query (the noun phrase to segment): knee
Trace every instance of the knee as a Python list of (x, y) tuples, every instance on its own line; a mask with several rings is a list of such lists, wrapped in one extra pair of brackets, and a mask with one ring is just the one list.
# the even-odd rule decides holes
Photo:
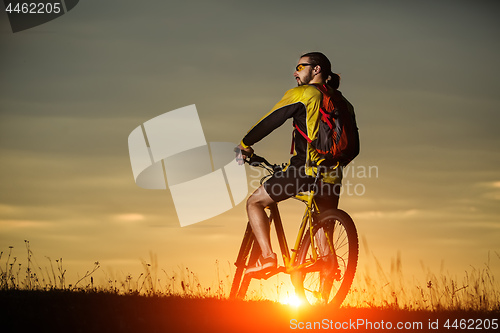
[(259, 197), (255, 192), (250, 195), (250, 196), (247, 200), (246, 205), (247, 209), (250, 208), (254, 207), (258, 207), (261, 206), (260, 199), (259, 201)]
[(269, 197), (269, 196), (265, 190), (261, 187), (253, 193), (252, 194), (247, 200), (246, 207), (249, 208), (260, 208), (262, 209), (266, 207), (274, 201)]

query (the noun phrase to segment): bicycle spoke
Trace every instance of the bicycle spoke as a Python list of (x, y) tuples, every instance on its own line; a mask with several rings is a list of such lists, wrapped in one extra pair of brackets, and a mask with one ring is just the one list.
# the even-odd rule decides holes
[[(324, 303), (330, 303), (340, 306), (348, 291), (353, 280), (357, 262), (358, 249), (357, 234), (353, 222), (347, 214), (334, 211), (331, 216), (326, 218), (315, 226), (314, 233), (316, 241), (315, 248), (310, 248), (310, 235), (306, 234), (299, 250), (298, 260), (300, 264), (305, 264), (306, 268), (302, 270), (303, 274), (302, 283), (297, 289), (299, 294), (303, 295), (309, 303), (314, 304), (319, 302)], [(319, 260), (313, 264), (312, 257), (313, 250), (320, 254)], [(320, 239), (326, 237), (326, 242), (334, 243), (327, 246)], [(327, 254), (323, 249), (328, 248)], [(333, 248), (333, 253), (329, 250)], [(311, 265), (307, 265), (309, 261)]]

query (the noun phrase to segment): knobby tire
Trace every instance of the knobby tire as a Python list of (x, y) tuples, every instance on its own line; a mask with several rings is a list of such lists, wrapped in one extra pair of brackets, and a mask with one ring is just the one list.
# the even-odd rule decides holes
[[(261, 250), (252, 233), (246, 233), (242, 245), (243, 249), (241, 255), (240, 262), (237, 263), (237, 267), (235, 273), (232, 284), (229, 299), (243, 299), (245, 296), (249, 286), (251, 278), (243, 274), (246, 267), (254, 265), (261, 253)], [(249, 245), (248, 242), (252, 242)]]
[[(333, 266), (335, 266), (325, 259), (325, 264), (316, 270), (309, 271), (305, 270), (300, 270), (292, 274), (291, 278), (298, 296), (312, 304), (319, 303), (327, 303), (337, 307), (341, 305), (348, 293), (353, 281), (357, 265), (359, 248), (357, 231), (353, 221), (347, 213), (341, 210), (335, 209), (323, 213), (318, 222), (313, 226), (313, 237), (322, 229), (330, 234), (330, 240), (333, 244), (340, 272), (334, 277), (332, 277)], [(295, 265), (303, 264), (306, 260), (311, 260), (311, 238), (308, 230), (304, 236), (299, 247)]]

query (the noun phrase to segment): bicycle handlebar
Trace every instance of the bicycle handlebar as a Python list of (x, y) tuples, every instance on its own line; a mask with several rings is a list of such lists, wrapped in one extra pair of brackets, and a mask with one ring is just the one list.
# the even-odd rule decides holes
[(259, 164), (263, 164), (274, 169), (273, 167), (276, 166), (266, 160), (265, 158), (255, 154), (251, 154), (253, 155), (247, 158), (249, 159), (245, 159), (245, 162), (253, 166), (258, 166)]
[(282, 170), (284, 167), (277, 164), (273, 164), (267, 161), (265, 158), (254, 153), (253, 152), (250, 156), (247, 151), (241, 150), (237, 147), (233, 150), (237, 153), (241, 153), (243, 158), (243, 161), (251, 166), (256, 167), (261, 167), (268, 170), (271, 174)]
[[(243, 157), (244, 163), (248, 163), (250, 165), (254, 167), (262, 167), (268, 170), (272, 174), (276, 172), (282, 171), (285, 165), (272, 164), (265, 159), (265, 158), (254, 153), (250, 155), (246, 152), (236, 147), (234, 152), (241, 152)], [(321, 169), (325, 171), (330, 168), (331, 168), (334, 163), (333, 169), (335, 169), (339, 166), (339, 162), (333, 163), (332, 165), (331, 161), (320, 160), (316, 166), (318, 169), (316, 177), (316, 181), (322, 178), (321, 174), (323, 173), (318, 170)]]

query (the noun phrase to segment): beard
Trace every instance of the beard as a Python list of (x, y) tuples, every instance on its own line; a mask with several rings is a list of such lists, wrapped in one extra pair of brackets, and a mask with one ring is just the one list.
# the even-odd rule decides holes
[(297, 85), (300, 86), (309, 84), (313, 78), (312, 71), (311, 71), (304, 75), (303, 78), (298, 77), (297, 80)]

